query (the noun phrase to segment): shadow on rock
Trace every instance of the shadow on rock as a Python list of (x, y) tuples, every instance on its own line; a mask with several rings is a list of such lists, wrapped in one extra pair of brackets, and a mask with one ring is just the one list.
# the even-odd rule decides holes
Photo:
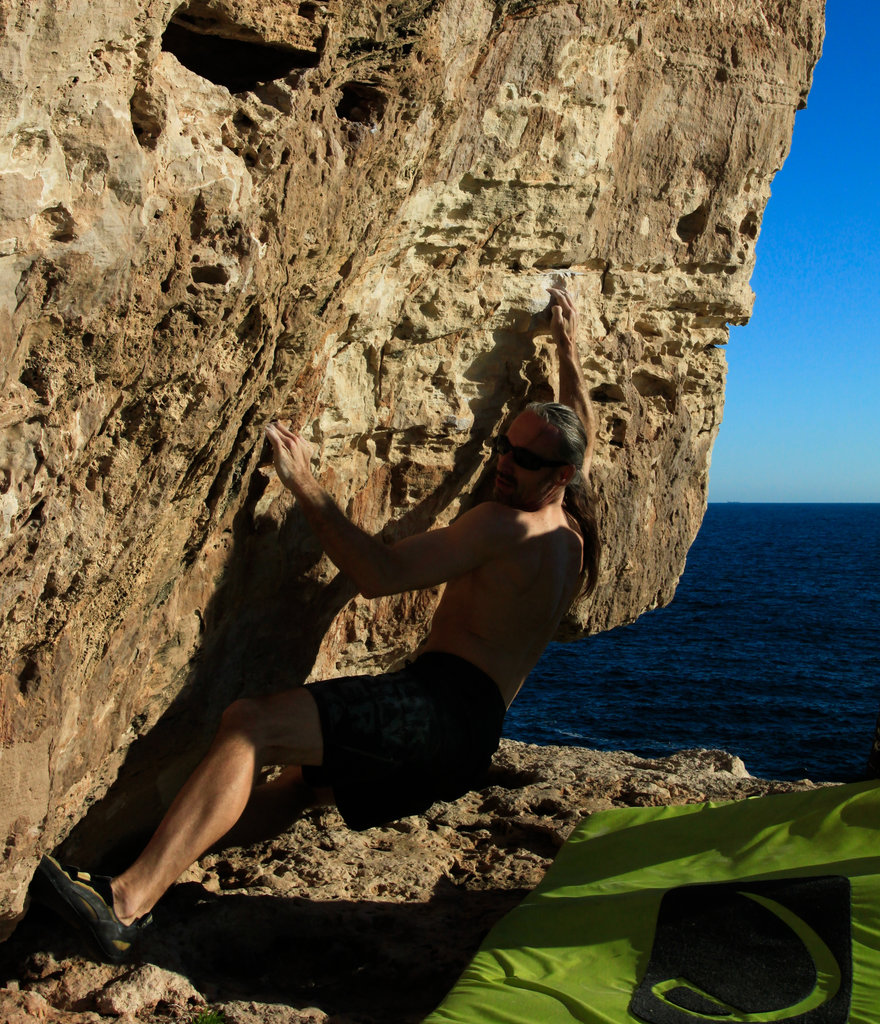
[[(172, 889), (154, 911), (154, 924), (145, 935), (137, 959), (182, 976), (212, 1005), (241, 1000), (298, 1007), (318, 1006), (326, 1013), (359, 1024), (414, 1024), (432, 1010), (452, 987), (490, 927), (524, 897), (524, 890), (468, 892), (444, 879), (427, 902), (399, 903), (209, 892), (199, 883), (181, 883)], [(83, 938), (48, 910), (35, 905), (1, 953), (2, 984), (16, 978), (23, 990), (57, 973), (91, 973), (102, 986), (131, 968), (126, 966), (96, 969), (82, 959)], [(79, 995), (77, 1009), (91, 1009), (89, 995)]]
[(156, 928), (142, 954), (158, 965), (182, 974), (211, 1001), (242, 999), (320, 1006), (326, 1013), (351, 1015), (382, 1012), (385, 1022), (419, 1020), (439, 1002), (459, 976), (490, 926), (524, 897), (524, 892), (461, 892), (448, 883), (426, 903), (394, 903), (235, 894), (213, 895), (197, 884), (177, 886), (156, 918)]

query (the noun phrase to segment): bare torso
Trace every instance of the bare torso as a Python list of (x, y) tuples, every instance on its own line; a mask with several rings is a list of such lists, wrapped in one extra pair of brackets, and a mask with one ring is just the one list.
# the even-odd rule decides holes
[(499, 530), (513, 534), (513, 539), (497, 557), (447, 583), (422, 652), (433, 650), (456, 654), (483, 670), (496, 682), (508, 707), (560, 623), (576, 592), (582, 555), (582, 540), (558, 504), (534, 511), (517, 510), (492, 502)]

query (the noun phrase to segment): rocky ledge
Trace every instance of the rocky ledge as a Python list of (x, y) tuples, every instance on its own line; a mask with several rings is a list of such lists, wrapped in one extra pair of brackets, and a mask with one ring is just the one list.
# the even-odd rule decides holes
[(656, 761), (625, 753), (536, 746), (503, 740), (486, 787), (453, 803), (435, 804), (426, 815), (358, 833), (348, 831), (334, 809), (311, 812), (275, 841), (204, 857), (175, 886), (158, 907), (138, 963), (124, 966), (97, 964), (82, 955), (78, 935), (42, 907), (33, 906), (11, 940), (0, 948), (0, 1017), (11, 1024), (39, 1021), (75, 1024), (193, 1021), (208, 1007), (229, 1024), (415, 1024), (434, 1008), (458, 977), (490, 927), (535, 887), (577, 822), (586, 815), (613, 807), (723, 801), (816, 787), (814, 783), (769, 781), (750, 776), (740, 758), (720, 750), (687, 750)]

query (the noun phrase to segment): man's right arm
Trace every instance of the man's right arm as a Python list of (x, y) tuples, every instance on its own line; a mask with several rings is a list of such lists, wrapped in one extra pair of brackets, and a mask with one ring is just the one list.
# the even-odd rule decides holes
[(559, 288), (550, 288), (551, 300), (551, 332), (557, 351), (559, 363), (559, 401), (573, 409), (583, 423), (587, 436), (587, 446), (583, 468), (584, 477), (588, 479), (595, 447), (597, 424), (596, 416), (582, 372), (577, 344), (578, 315), (571, 297), (566, 290)]
[(415, 535), (388, 546), (349, 520), (315, 478), (310, 467), (311, 449), (307, 442), (276, 422), (265, 429), (273, 450), (275, 466), (281, 481), (293, 494), (323, 549), (334, 564), (351, 579), (364, 596), (373, 597), (434, 586), (466, 573), (494, 557), (504, 548), (517, 540), (522, 530), (515, 515), (490, 503), (476, 506), (450, 526)]
[(266, 427), (266, 435), (273, 449), (274, 464), (280, 480), (294, 495), (314, 534), (332, 562), (354, 581), (359, 588), (376, 574), (382, 562), (382, 543), (349, 520), (315, 478), (311, 469), (312, 448), (307, 441), (276, 422)]

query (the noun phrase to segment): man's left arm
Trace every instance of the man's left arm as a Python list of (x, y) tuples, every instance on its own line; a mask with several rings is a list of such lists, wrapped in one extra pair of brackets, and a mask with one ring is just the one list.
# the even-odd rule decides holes
[(550, 288), (551, 302), (551, 332), (558, 356), (559, 366), (559, 401), (573, 409), (583, 423), (587, 436), (587, 446), (582, 470), (585, 478), (589, 477), (596, 442), (597, 420), (581, 367), (577, 342), (578, 324), (578, 315), (571, 296), (564, 288)]

